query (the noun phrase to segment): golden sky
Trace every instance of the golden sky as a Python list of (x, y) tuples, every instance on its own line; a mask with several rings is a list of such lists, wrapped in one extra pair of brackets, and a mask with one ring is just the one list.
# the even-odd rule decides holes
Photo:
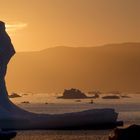
[(88, 46), (93, 46), (100, 45), (108, 43), (133, 42), (139, 42), (140, 40), (140, 0), (0, 0), (0, 20), (6, 21), (7, 30), (11, 37), (14, 45), (17, 51), (32, 51), (44, 49), (49, 47), (60, 46), (71, 46), (75, 47)]

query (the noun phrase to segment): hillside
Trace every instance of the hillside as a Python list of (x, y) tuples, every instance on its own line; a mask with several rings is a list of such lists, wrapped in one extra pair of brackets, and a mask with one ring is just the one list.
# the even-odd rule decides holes
[(140, 69), (140, 43), (124, 43), (122, 44), (112, 44), (103, 46), (95, 47), (79, 47), (75, 48), (71, 47), (59, 47), (51, 48), (37, 52), (22, 52), (18, 53), (12, 58), (11, 62), (8, 67), (7, 80), (7, 84), (9, 91), (16, 91), (35, 92), (33, 93), (42, 92), (54, 92), (63, 91), (64, 88), (79, 88), (85, 90), (92, 90), (97, 89), (110, 91), (110, 90), (133, 91), (140, 91), (140, 73), (139, 75)]

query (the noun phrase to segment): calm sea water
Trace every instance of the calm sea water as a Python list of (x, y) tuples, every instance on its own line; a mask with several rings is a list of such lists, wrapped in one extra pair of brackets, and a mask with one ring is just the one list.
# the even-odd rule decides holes
[[(75, 112), (89, 109), (100, 108), (113, 108), (119, 113), (118, 120), (120, 120), (124, 121), (124, 126), (127, 126), (131, 124), (140, 124), (140, 95), (138, 94), (132, 94), (128, 95), (132, 98), (111, 99), (104, 99), (100, 98), (98, 99), (94, 99), (94, 103), (92, 104), (90, 103), (90, 99), (84, 99), (77, 102), (77, 100), (71, 100), (57, 99), (55, 95), (51, 96), (47, 94), (40, 94), (32, 95), (28, 94), (30, 95), (24, 95), (20, 98), (15, 98), (11, 100), (16, 103), (19, 106), (29, 111), (35, 112), (38, 113), (48, 113), (55, 114), (69, 112)], [(84, 140), (107, 140), (108, 138), (108, 134), (111, 133), (111, 130), (105, 130), (107, 131), (101, 130), (96, 130), (98, 131), (93, 130), (73, 131), (48, 131), (43, 130), (45, 131), (19, 131), (17, 136), (14, 140), (66, 140), (64, 139), (71, 140), (75, 140), (79, 139)], [(27, 104), (23, 103), (20, 103), (24, 101), (28, 101), (31, 102)]]

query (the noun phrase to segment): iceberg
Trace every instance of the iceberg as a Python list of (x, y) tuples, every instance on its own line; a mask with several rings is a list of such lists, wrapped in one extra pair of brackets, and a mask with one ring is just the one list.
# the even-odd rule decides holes
[(12, 129), (10, 130), (18, 129), (22, 130), (29, 129), (75, 129), (92, 127), (105, 126), (110, 126), (107, 124), (116, 124), (118, 113), (116, 113), (114, 109), (95, 109), (72, 113), (56, 114), (38, 114), (27, 111), (17, 106), (9, 100), (8, 95), (8, 94), (5, 82), (5, 77), (7, 69), (7, 66), (10, 60), (15, 53), (15, 50), (12, 43), (10, 38), (6, 32), (5, 29), (5, 23), (1, 21), (0, 22), (0, 39), (1, 37), (0, 44), (0, 95), (0, 125), (1, 129)]

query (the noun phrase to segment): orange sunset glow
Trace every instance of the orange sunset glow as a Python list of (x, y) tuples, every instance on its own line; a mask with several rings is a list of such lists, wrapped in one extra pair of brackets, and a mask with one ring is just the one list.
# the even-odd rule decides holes
[(0, 140), (6, 139), (21, 140), (139, 140), (140, 138), (140, 53), (140, 0), (0, 0)]
[(60, 46), (84, 47), (95, 46), (111, 43), (132, 42), (140, 42), (140, 27), (139, 29), (140, 21), (139, 15), (140, 11), (140, 7), (139, 9), (140, 1), (138, 0), (76, 0), (15, 0), (0, 0), (0, 19), (6, 22), (7, 26), (7, 30), (12, 38), (14, 44), (17, 51), (33, 51), (40, 50), (51, 47)]

